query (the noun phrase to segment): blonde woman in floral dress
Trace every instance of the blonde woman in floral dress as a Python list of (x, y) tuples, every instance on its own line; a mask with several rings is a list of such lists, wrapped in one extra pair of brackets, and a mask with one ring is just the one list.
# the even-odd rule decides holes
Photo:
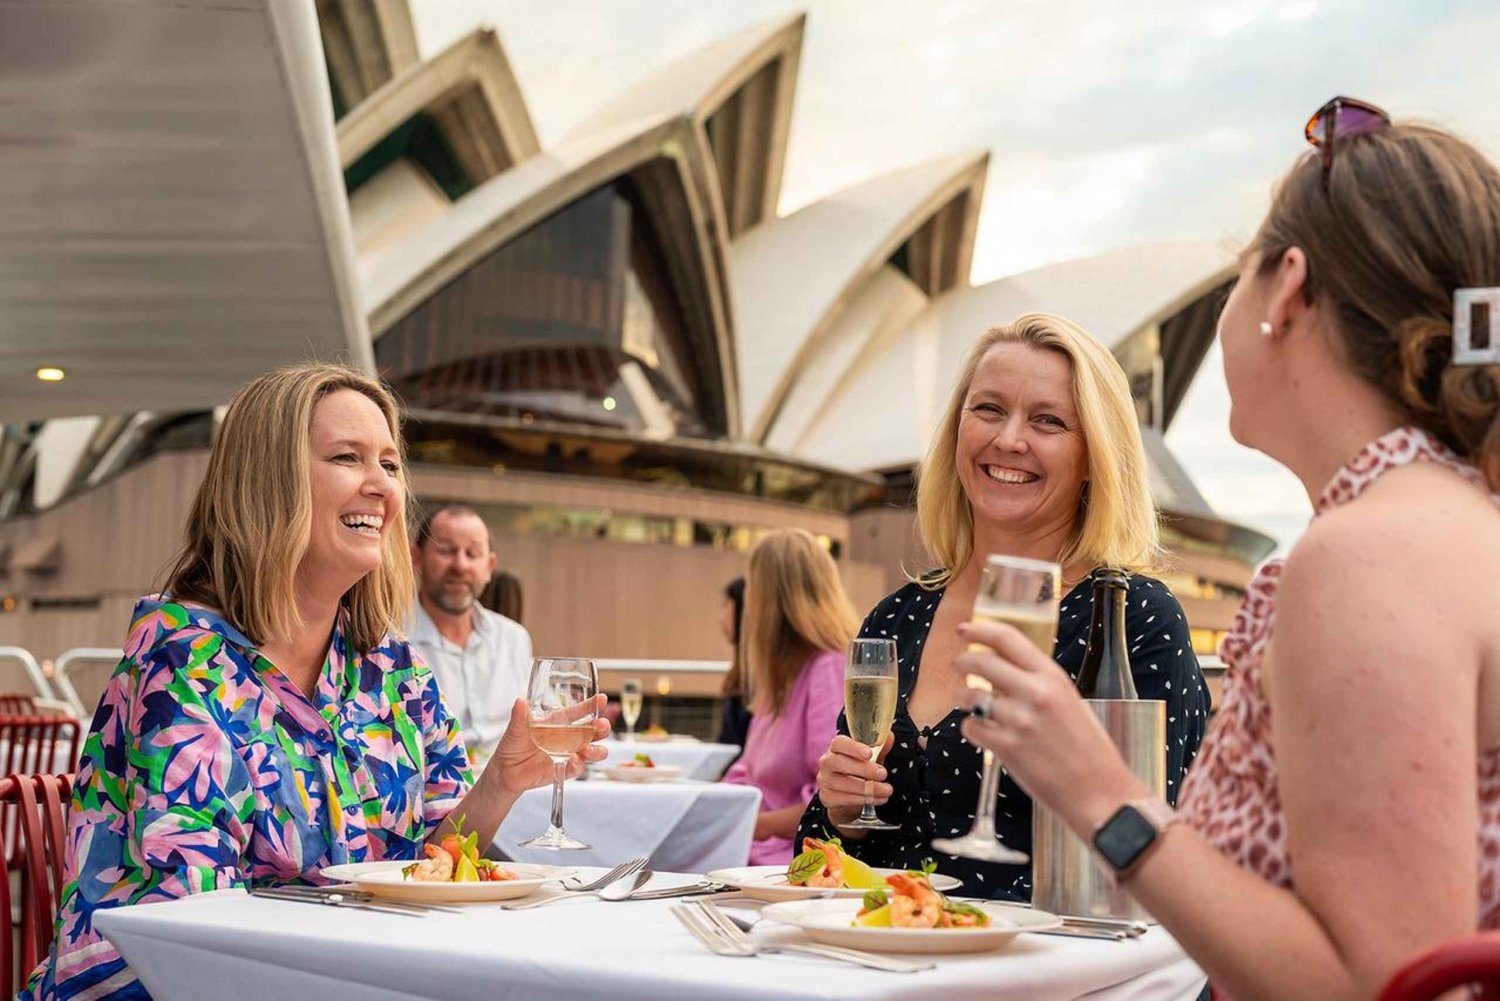
[[(423, 844), (451, 831), (455, 815), (487, 845), (514, 800), (527, 788), (551, 783), (553, 765), (531, 742), (527, 705), (518, 700), (505, 738), (477, 780), (472, 776), (460, 734), (431, 673), (396, 632), (414, 593), (406, 529), (406, 485), (396, 406), (380, 383), (335, 365), (307, 365), (273, 372), (245, 386), (225, 414), (167, 591), (138, 602), (121, 661), (98, 704), (75, 783), (67, 840), (66, 873), (53, 952), (21, 993), (24, 999), (137, 999), (150, 997), (121, 957), (93, 927), (93, 916), (103, 909), (165, 900), (211, 890), (320, 879), (319, 869), (335, 863), (420, 858)], [(570, 763), (573, 773), (605, 753), (592, 746)]]

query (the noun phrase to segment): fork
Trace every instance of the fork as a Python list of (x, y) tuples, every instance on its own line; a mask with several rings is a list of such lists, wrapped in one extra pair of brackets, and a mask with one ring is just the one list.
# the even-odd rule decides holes
[(321, 902), (330, 897), (339, 897), (345, 904), (360, 903), (395, 909), (403, 909), (422, 912), (435, 911), (454, 914), (466, 913), (462, 907), (438, 903), (378, 897), (368, 891), (360, 890), (353, 886), (337, 885), (318, 886), (290, 883), (256, 887), (261, 891), (271, 891), (259, 895), (313, 900)]
[(583, 883), (575, 876), (564, 877), (558, 881), (567, 892), (590, 892), (600, 889), (617, 880), (636, 872), (646, 865), (649, 858), (642, 856), (621, 863), (602, 876), (588, 883)]
[(638, 857), (616, 867), (601, 878), (580, 886), (569, 886), (563, 880), (565, 893), (540, 899), (500, 905), (501, 909), (509, 911), (530, 909), (556, 903), (562, 901), (585, 899), (588, 893), (597, 894), (599, 890), (622, 879), (626, 879), (642, 870), (646, 862), (645, 857)]
[(674, 905), (670, 910), (697, 940), (715, 954), (730, 957), (753, 957), (772, 954), (798, 954), (836, 960), (886, 972), (912, 973), (935, 968), (934, 963), (918, 964), (853, 950), (817, 945), (787, 944), (767, 944), (759, 942), (739, 929), (721, 912), (708, 901), (695, 901), (693, 905)]

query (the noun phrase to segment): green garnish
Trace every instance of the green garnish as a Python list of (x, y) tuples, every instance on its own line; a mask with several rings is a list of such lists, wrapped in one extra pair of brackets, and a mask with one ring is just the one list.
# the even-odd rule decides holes
[(924, 877), (929, 877), (936, 871), (937, 865), (930, 857), (923, 860), (918, 869), (907, 870), (910, 875)]
[(872, 911), (884, 906), (888, 903), (888, 901), (885, 890), (868, 890), (864, 895), (862, 903), (862, 908), (864, 912)]
[(825, 865), (826, 861), (825, 853), (820, 850), (810, 850), (802, 853), (795, 857), (789, 866), (787, 872), (788, 883), (792, 885), (803, 885), (811, 878), (821, 872)]
[(655, 767), (653, 761), (649, 755), (642, 753), (637, 753), (633, 756), (635, 761), (645, 767)]

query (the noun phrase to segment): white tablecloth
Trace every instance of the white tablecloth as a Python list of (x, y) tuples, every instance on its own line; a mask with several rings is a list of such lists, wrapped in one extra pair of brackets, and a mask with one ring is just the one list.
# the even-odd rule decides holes
[(608, 759), (593, 767), (603, 768), (631, 760), (637, 752), (649, 755), (656, 764), (681, 767), (685, 778), (716, 781), (740, 752), (740, 746), (707, 742), (674, 740), (659, 742), (614, 740), (610, 739), (600, 744), (610, 752)]
[(496, 836), (495, 844), (509, 857), (518, 861), (551, 864), (611, 866), (631, 857), (648, 856), (653, 869), (694, 873), (746, 864), (760, 802), (760, 792), (756, 788), (701, 782), (629, 783), (592, 779), (567, 782), (564, 794), (564, 827), (572, 836), (592, 846), (589, 850), (564, 852), (519, 848), (519, 843), (543, 833), (550, 818), (552, 788), (531, 789), (516, 802)]
[[(1087, 995), (1091, 1001), (1191, 1001), (1204, 979), (1166, 932), (1156, 928), (1139, 940), (1116, 942), (1024, 935), (1000, 952), (934, 958), (938, 969), (914, 974), (890, 974), (807, 957), (771, 956), (752, 960), (712, 956), (669, 914), (672, 901), (572, 902), (508, 913), (493, 905), (470, 905), (464, 914), (392, 915), (251, 897), (239, 891), (222, 891), (181, 900), (97, 912), (93, 921), (117, 947), (157, 1001), (272, 1001), (314, 997), (327, 1001), (421, 999), (512, 1001), (547, 997), (548, 1001), (661, 1001), (665, 998), (724, 1001), (931, 1001), (1059, 1001)], [(797, 937), (794, 929), (763, 924), (755, 932), (762, 938)]]

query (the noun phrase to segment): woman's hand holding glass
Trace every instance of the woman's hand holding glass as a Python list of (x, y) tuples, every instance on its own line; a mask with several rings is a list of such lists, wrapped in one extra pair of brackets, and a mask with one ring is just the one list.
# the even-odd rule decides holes
[(972, 690), (967, 697), (968, 706), (986, 705), (985, 715), (965, 719), (961, 730), (968, 741), (993, 753), (1030, 796), (1046, 804), (1086, 838), (1126, 800), (1151, 795), (1128, 768), (1099, 722), (1082, 700), (1068, 675), (1013, 625), (989, 622), (969, 622), (959, 626), (960, 637), (975, 646), (954, 661), (959, 670), (989, 681), (993, 691)]
[(875, 806), (888, 801), (893, 793), (893, 787), (886, 781), (886, 770), (882, 764), (893, 743), (893, 737), (888, 734), (878, 754), (871, 760), (871, 748), (845, 735), (838, 735), (833, 739), (827, 752), (820, 758), (817, 778), (820, 798), (832, 822), (841, 827), (859, 816), (866, 801), (867, 789)]
[[(517, 795), (529, 789), (546, 786), (554, 782), (555, 766), (552, 757), (537, 747), (531, 730), (532, 716), (529, 704), (525, 699), (518, 699), (513, 706), (510, 721), (505, 733), (485, 767), (486, 771), (497, 768), (501, 791), (510, 795)], [(582, 773), (587, 763), (601, 761), (608, 757), (609, 751), (595, 743), (610, 734), (609, 720), (597, 717), (604, 709), (606, 696), (601, 694), (591, 703), (573, 707), (583, 715), (596, 714), (591, 742), (579, 752), (571, 754), (566, 766), (566, 777), (575, 777)]]

